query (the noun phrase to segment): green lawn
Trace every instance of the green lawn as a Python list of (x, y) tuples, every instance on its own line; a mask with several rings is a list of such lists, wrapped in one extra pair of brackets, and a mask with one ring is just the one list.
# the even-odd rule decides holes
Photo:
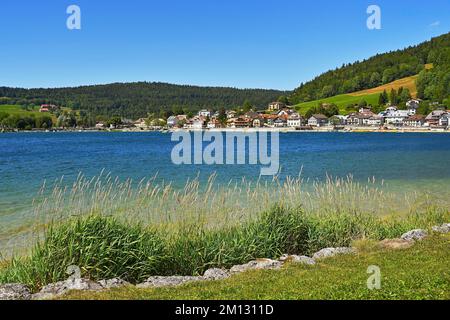
[(295, 106), (295, 107), (301, 114), (305, 114), (309, 109), (313, 107), (317, 107), (319, 103), (327, 103), (331, 104), (332, 103), (336, 104), (339, 108), (340, 114), (347, 114), (350, 112), (345, 108), (350, 104), (358, 104), (361, 100), (365, 100), (369, 104), (374, 105), (378, 105), (379, 93), (374, 93), (376, 94), (371, 94), (359, 96), (353, 96), (348, 94), (344, 94), (335, 96), (329, 98), (311, 101), (302, 103)]
[(14, 115), (28, 116), (32, 114), (36, 115), (41, 115), (43, 114), (39, 112), (39, 107), (35, 105), (32, 109), (31, 107), (27, 110), (23, 109), (21, 106), (17, 105), (0, 105), (0, 112), (5, 112), (9, 114)]
[[(152, 300), (165, 299), (185, 299), (189, 300), (204, 299), (257, 299), (285, 299), (289, 300), (310, 299), (450, 299), (450, 235), (437, 235), (408, 249), (394, 251), (385, 249), (380, 249), (375, 245), (366, 245), (362, 252), (356, 255), (341, 256), (325, 260), (315, 266), (289, 265), (278, 271), (253, 271), (238, 275), (224, 281), (196, 283), (189, 284), (176, 288), (140, 289), (130, 287), (95, 293), (87, 293), (73, 292), (64, 298), (69, 299), (148, 299)], [(366, 283), (368, 278), (367, 269), (371, 264), (379, 267), (381, 271), (381, 290), (368, 290)]]

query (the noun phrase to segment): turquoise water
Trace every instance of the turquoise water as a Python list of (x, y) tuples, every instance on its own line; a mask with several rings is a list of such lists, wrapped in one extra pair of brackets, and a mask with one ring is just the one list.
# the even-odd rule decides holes
[[(64, 176), (64, 181), (69, 184), (81, 171), (86, 177), (96, 176), (103, 170), (123, 179), (131, 178), (135, 181), (158, 174), (158, 179), (173, 182), (174, 187), (182, 187), (188, 178), (193, 178), (199, 175), (201, 180), (206, 180), (212, 173), (217, 172), (217, 182), (227, 182), (231, 179), (239, 180), (243, 177), (249, 180), (258, 180), (260, 167), (245, 165), (187, 165), (177, 166), (172, 164), (170, 155), (175, 142), (171, 142), (171, 134), (155, 133), (83, 133), (9, 133), (0, 135), (0, 227), (0, 232), (13, 223), (19, 226), (22, 219), (31, 213), (32, 201), (44, 181), (50, 183)], [(287, 175), (296, 176), (301, 172), (304, 180), (324, 180), (327, 175), (335, 177), (345, 177), (351, 174), (355, 180), (364, 181), (375, 176), (377, 181), (384, 181), (391, 191), (410, 191), (448, 194), (450, 187), (450, 134), (399, 133), (287, 133), (280, 135), (280, 150), (281, 178)]]

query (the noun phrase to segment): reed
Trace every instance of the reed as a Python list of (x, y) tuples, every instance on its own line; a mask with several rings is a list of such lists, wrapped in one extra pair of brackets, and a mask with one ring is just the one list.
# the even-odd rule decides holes
[(350, 177), (343, 179), (328, 178), (323, 182), (304, 181), (301, 177), (252, 182), (244, 180), (223, 185), (218, 184), (213, 174), (203, 186), (198, 177), (187, 182), (183, 189), (174, 188), (170, 183), (158, 182), (157, 176), (136, 182), (129, 179), (124, 181), (103, 173), (97, 177), (89, 179), (80, 174), (69, 188), (61, 178), (49, 189), (45, 183), (35, 201), (33, 232), (29, 232), (28, 245), (30, 249), (27, 255), (10, 259), (0, 271), (0, 283), (13, 282), (25, 283), (35, 290), (48, 283), (65, 279), (67, 266), (74, 265), (80, 267), (84, 276), (94, 279), (120, 277), (131, 282), (138, 282), (152, 275), (197, 275), (212, 267), (228, 267), (262, 257), (277, 258), (283, 253), (310, 254), (319, 249), (331, 246), (346, 246), (356, 239), (380, 239), (397, 237), (406, 231), (416, 228), (426, 228), (449, 220), (448, 206), (437, 206), (431, 197), (415, 194), (405, 194), (399, 206), (398, 196), (383, 191), (383, 183), (372, 180), (365, 184), (356, 182)]

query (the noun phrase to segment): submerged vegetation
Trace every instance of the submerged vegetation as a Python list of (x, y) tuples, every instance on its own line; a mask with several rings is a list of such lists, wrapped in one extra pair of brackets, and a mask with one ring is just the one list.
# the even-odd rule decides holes
[(213, 174), (204, 186), (198, 178), (188, 182), (183, 190), (164, 183), (156, 183), (156, 177), (136, 183), (130, 180), (123, 182), (106, 174), (90, 179), (80, 175), (70, 188), (60, 179), (48, 194), (45, 184), (35, 202), (35, 216), (32, 220), (33, 232), (28, 232), (27, 245), (35, 243), (28, 252), (9, 260), (0, 271), (0, 283), (25, 283), (35, 290), (46, 284), (65, 279), (67, 267), (73, 265), (80, 266), (83, 275), (94, 280), (117, 277), (136, 283), (154, 275), (197, 275), (212, 267), (229, 267), (260, 257), (277, 258), (283, 253), (310, 254), (324, 247), (349, 245), (355, 239), (380, 239), (397, 237), (406, 231), (419, 227), (423, 228), (449, 221), (448, 207), (425, 196), (408, 194), (399, 202), (399, 197), (382, 191), (382, 184), (372, 181), (367, 184), (356, 183), (351, 179), (329, 179), (325, 182), (307, 183), (300, 178), (253, 182), (244, 181), (219, 187)]

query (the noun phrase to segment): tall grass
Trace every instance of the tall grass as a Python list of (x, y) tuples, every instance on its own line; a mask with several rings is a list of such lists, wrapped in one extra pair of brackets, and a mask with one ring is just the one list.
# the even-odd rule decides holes
[(261, 257), (276, 258), (283, 253), (308, 254), (325, 247), (349, 245), (352, 240), (366, 238), (377, 240), (396, 237), (411, 229), (430, 226), (449, 221), (448, 206), (437, 207), (430, 197), (406, 193), (400, 203), (398, 196), (385, 192), (380, 182), (372, 181), (366, 184), (357, 183), (351, 179), (328, 179), (324, 182), (305, 182), (299, 177), (280, 180), (251, 182), (245, 181), (218, 186), (213, 175), (203, 187), (197, 179), (189, 181), (183, 189), (173, 188), (170, 184), (156, 183), (156, 177), (134, 183), (130, 180), (122, 181), (103, 174), (98, 177), (89, 179), (80, 175), (69, 189), (61, 180), (56, 182), (49, 194), (44, 185), (40, 192), (41, 197), (35, 200), (35, 228), (29, 241), (34, 243), (28, 255), (11, 259), (0, 272), (0, 283), (11, 282), (25, 283), (35, 290), (46, 284), (65, 279), (67, 266), (78, 265), (84, 276), (94, 279), (120, 277), (131, 282), (138, 282), (152, 275), (197, 275), (212, 267), (228, 267)]

